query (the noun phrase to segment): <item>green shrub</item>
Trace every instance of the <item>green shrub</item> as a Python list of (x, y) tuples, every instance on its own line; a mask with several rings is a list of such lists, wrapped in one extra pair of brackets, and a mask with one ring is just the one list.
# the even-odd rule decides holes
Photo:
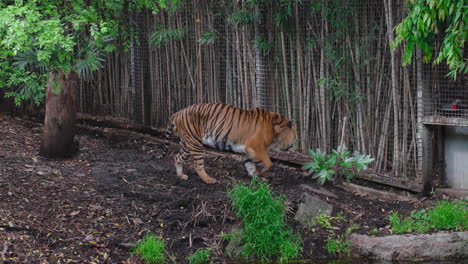
[(189, 257), (189, 264), (197, 264), (208, 263), (211, 257), (211, 249), (201, 249), (196, 252), (196, 253)]
[(283, 201), (285, 196), (274, 197), (267, 183), (258, 183), (255, 177), (249, 186), (240, 183), (228, 191), (228, 196), (232, 204), (235, 213), (242, 221), (244, 230), (242, 237), (245, 243), (243, 250), (241, 254), (245, 258), (257, 257), (265, 261), (269, 261), (278, 256), (280, 261), (283, 261), (299, 257), (301, 248), (300, 245), (300, 237), (286, 227)]
[(439, 201), (434, 208), (427, 210), (414, 211), (410, 213), (409, 217), (405, 217), (394, 211), (389, 217), (389, 219), (392, 231), (397, 234), (411, 232), (423, 233), (432, 230), (458, 230), (456, 231), (468, 230), (468, 210), (467, 203), (463, 201)]
[(313, 174), (312, 178), (316, 179), (320, 184), (324, 184), (327, 181), (332, 181), (334, 174), (338, 177), (344, 177), (344, 179), (348, 181), (350, 180), (359, 173), (366, 170), (368, 164), (375, 160), (368, 155), (361, 154), (355, 150), (352, 157), (349, 156), (350, 153), (344, 145), (335, 150), (330, 154), (323, 152), (319, 149), (315, 151), (309, 149), (309, 154), (311, 158), (311, 161), (304, 163), (303, 169), (308, 170), (310, 174)]
[(146, 234), (142, 240), (137, 243), (134, 249), (134, 253), (138, 254), (144, 260), (148, 263), (166, 263), (164, 249), (165, 245), (164, 241), (158, 238), (153, 234)]

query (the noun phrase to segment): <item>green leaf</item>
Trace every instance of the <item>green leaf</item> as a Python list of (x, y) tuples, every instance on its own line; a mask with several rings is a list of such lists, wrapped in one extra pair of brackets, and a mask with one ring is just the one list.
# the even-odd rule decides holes
[(200, 44), (205, 45), (210, 45), (214, 43), (217, 38), (217, 34), (214, 32), (213, 32), (207, 31), (209, 32), (204, 32), (201, 37), (198, 41)]

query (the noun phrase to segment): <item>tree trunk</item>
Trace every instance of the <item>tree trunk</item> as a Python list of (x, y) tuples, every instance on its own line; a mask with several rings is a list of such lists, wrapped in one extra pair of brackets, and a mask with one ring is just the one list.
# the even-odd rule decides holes
[[(75, 122), (76, 116), (76, 91), (78, 78), (76, 72), (72, 72), (66, 74), (60, 70), (50, 73), (46, 93), (46, 109), (43, 134), (40, 150), (40, 155), (51, 158), (64, 158), (72, 155), (74, 148)], [(57, 94), (55, 90), (60, 89)]]

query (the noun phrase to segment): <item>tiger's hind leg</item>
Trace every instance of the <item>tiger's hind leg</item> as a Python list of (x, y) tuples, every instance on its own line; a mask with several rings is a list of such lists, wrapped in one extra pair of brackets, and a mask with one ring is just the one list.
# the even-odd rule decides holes
[(194, 161), (195, 169), (200, 178), (206, 183), (209, 184), (213, 184), (217, 182), (216, 179), (210, 177), (206, 172), (204, 168), (203, 150), (203, 146), (201, 143), (191, 147), (193, 148), (189, 151)]
[(189, 155), (189, 154), (184, 145), (181, 142), (181, 148), (179, 152), (176, 156), (175, 159), (175, 164), (177, 176), (181, 178), (182, 179), (187, 180), (188, 178), (188, 177), (183, 171), (183, 163), (188, 159)]

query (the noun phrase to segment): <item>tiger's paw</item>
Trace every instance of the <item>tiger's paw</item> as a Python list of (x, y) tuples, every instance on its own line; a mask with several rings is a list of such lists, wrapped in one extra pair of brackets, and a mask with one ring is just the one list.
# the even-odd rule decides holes
[(216, 179), (209, 177), (205, 179), (202, 180), (207, 184), (214, 184), (218, 181)]
[(181, 175), (176, 175), (179, 177), (184, 180), (188, 180), (188, 176), (185, 174), (179, 174)]

